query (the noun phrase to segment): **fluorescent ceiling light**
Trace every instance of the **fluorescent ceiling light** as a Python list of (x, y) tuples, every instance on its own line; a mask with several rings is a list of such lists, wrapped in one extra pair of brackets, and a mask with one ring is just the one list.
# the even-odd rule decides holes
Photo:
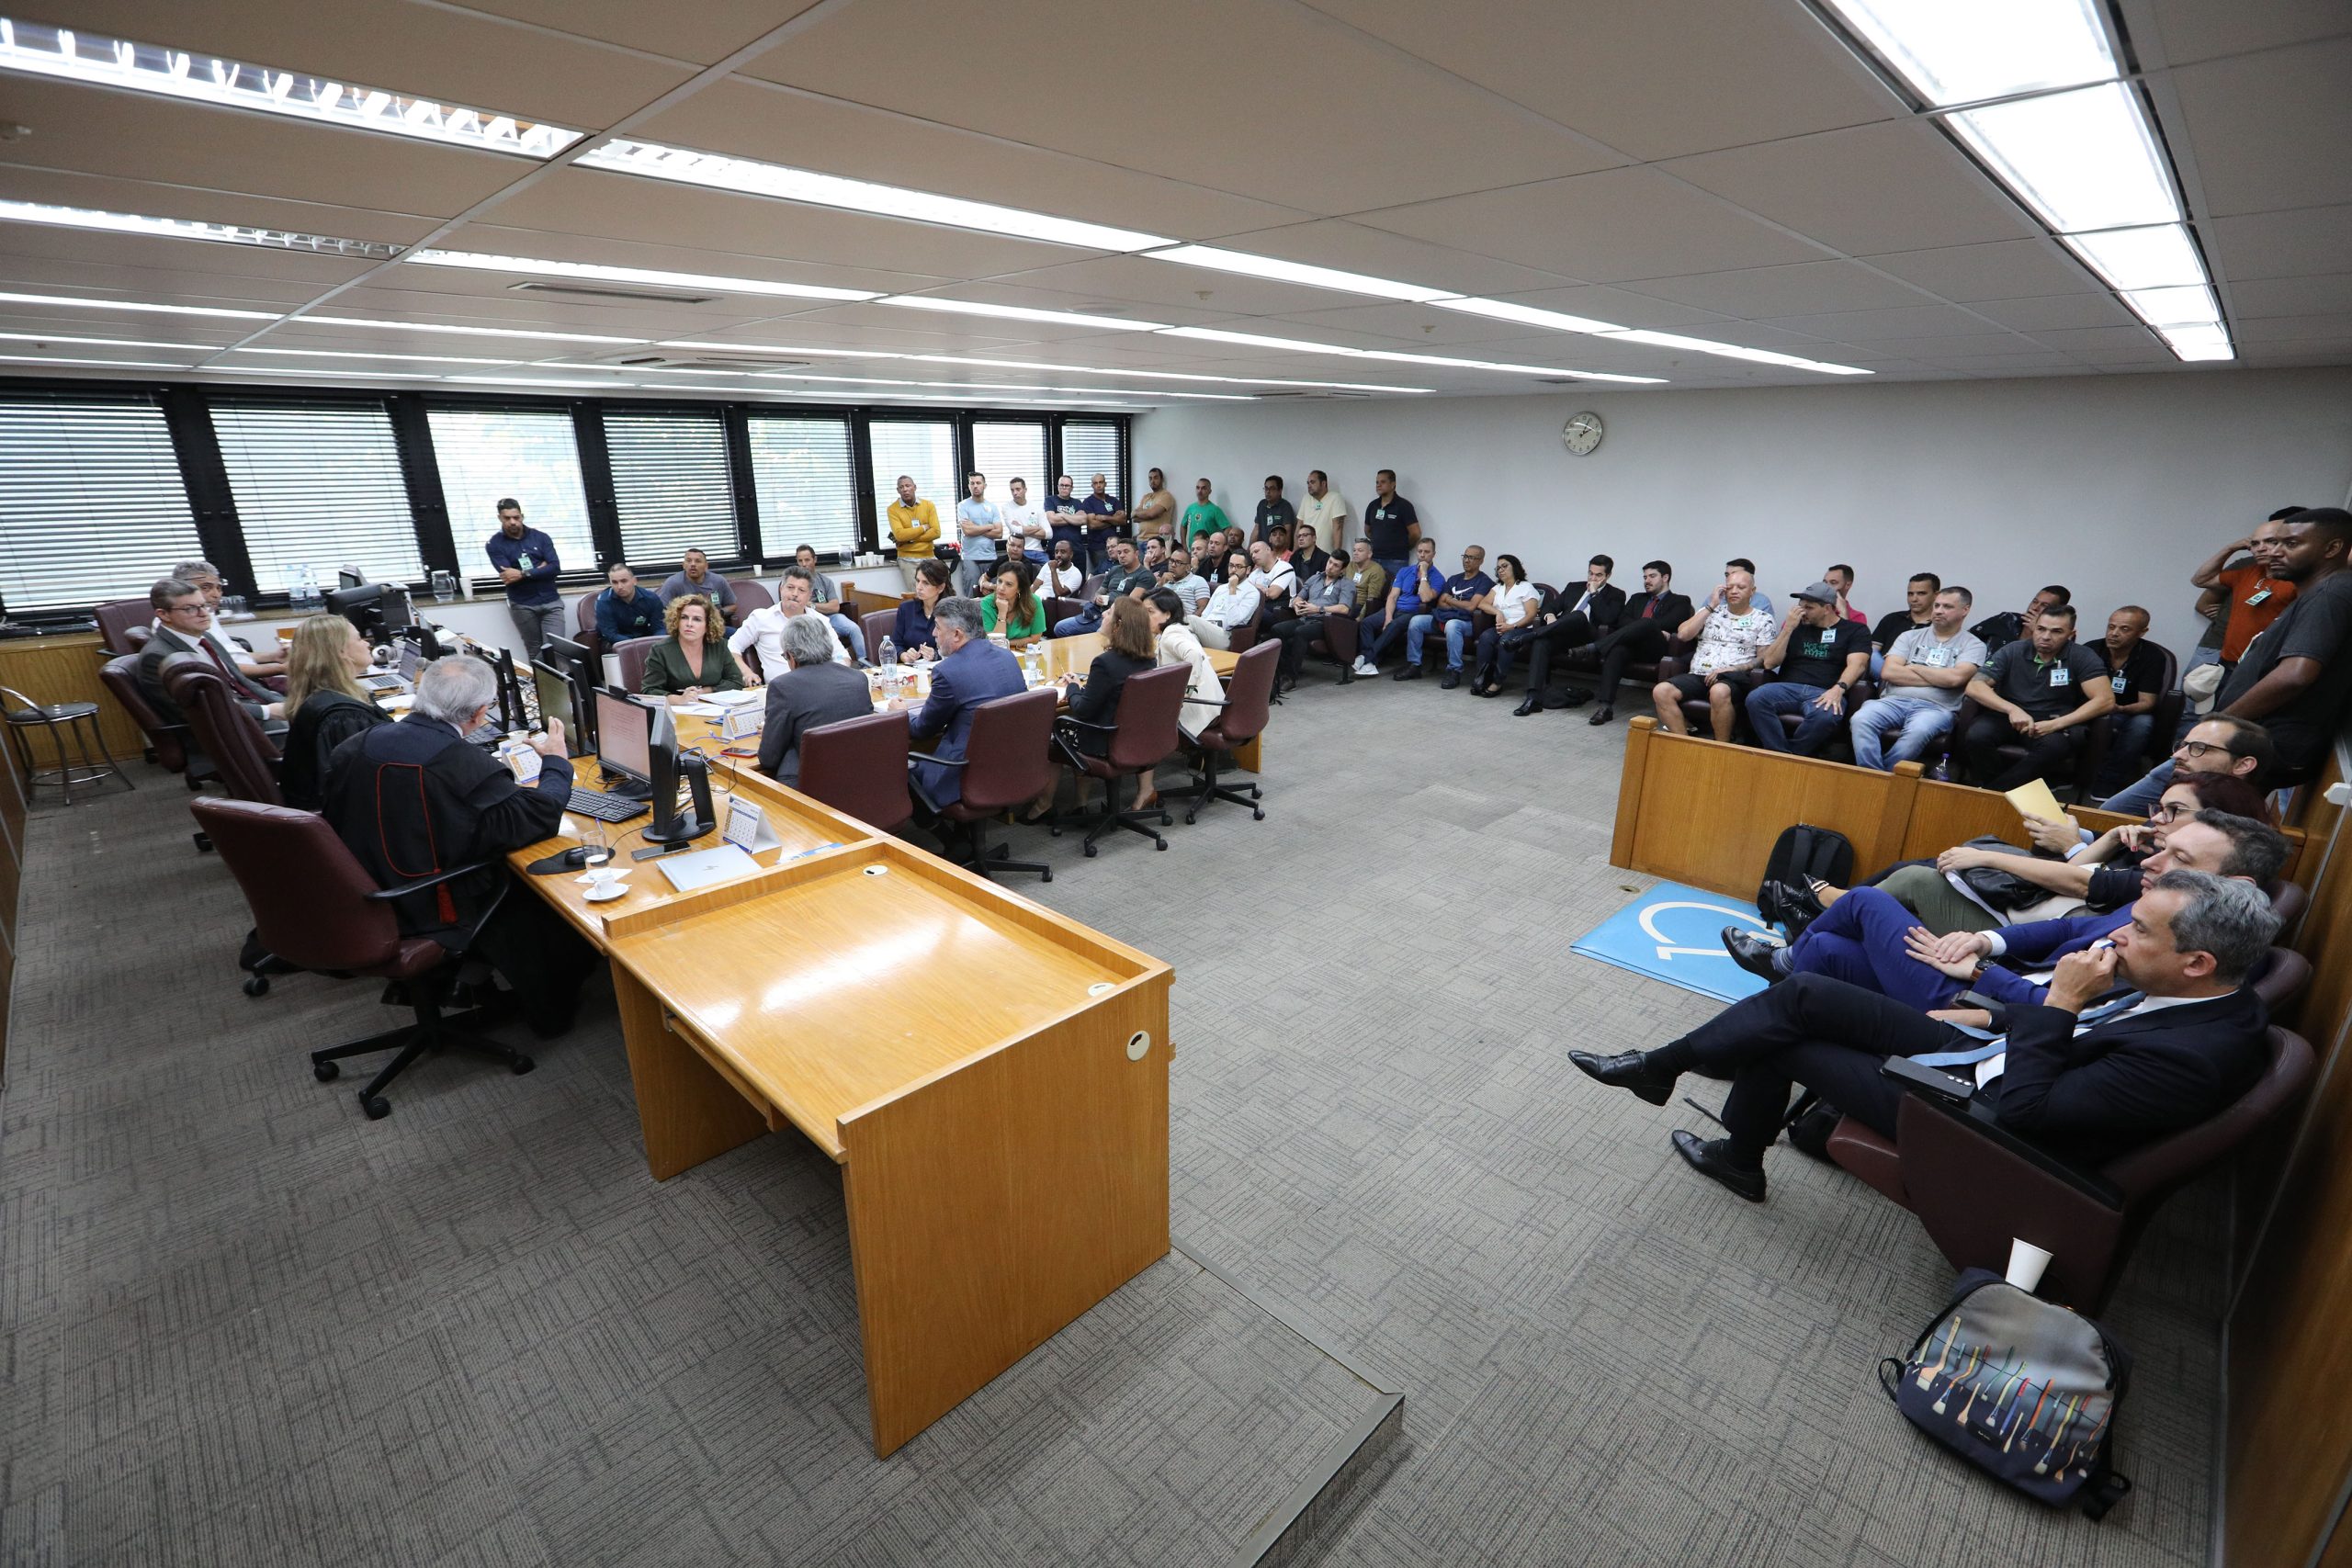
[(2221, 316), (2211, 291), (2200, 283), (2197, 285), (2123, 292), (2124, 302), (2147, 323), (2160, 327), (2219, 323)]
[(14, 292), (0, 292), (0, 304), (14, 303), (197, 316), (209, 318), (265, 321), (279, 321), (281, 312), (252, 310)]
[(0, 341), (35, 343), (44, 344), (73, 344), (89, 346), (114, 346), (169, 349), (205, 353), (216, 352), (218, 345), (150, 340), (130, 340), (33, 333), (0, 332)]
[(1625, 330), (1617, 324), (1505, 301), (1474, 298), (1460, 298), (1434, 301), (1441, 309), (1566, 332), (1586, 333), (1611, 333)]
[(1452, 292), (1356, 273), (1206, 246), (1187, 244), (1148, 253), (1152, 259), (1334, 290), (1412, 302), (1429, 302), (1452, 298)]
[(1089, 326), (1116, 331), (1150, 332), (1165, 330), (1164, 324), (1114, 317), (951, 299), (931, 296), (899, 295), (876, 299), (875, 303), (950, 313), (966, 314), (1036, 322)]
[(1362, 351), (1343, 346), (1269, 335), (1196, 327), (1165, 327), (1158, 330), (1164, 334), (1212, 342), (1345, 356), (1357, 356)]
[(865, 300), (877, 298), (877, 292), (657, 269), (543, 260), (523, 257), (431, 250), (411, 252), (403, 258), (408, 264), (537, 276), (579, 278), (747, 294), (838, 300)]
[(646, 343), (643, 338), (568, 333), (546, 330), (512, 329), (318, 315), (289, 319), (286, 324), (328, 327), (357, 327), (410, 332), (447, 333), (503, 338), (632, 345)]
[(1948, 106), (2114, 79), (2119, 71), (2091, 0), (1973, 0), (1960, 6), (1950, 0), (1826, 0), (1831, 8), (1931, 106)]
[(580, 138), (579, 131), (366, 87), (39, 23), (0, 18), (0, 68), (373, 131), (543, 159), (553, 157)]
[(956, 197), (854, 180), (778, 164), (619, 138), (589, 151), (577, 160), (577, 166), (609, 170), (739, 193), (1102, 251), (1130, 252), (1156, 249), (1174, 243), (1168, 238)]
[(899, 359), (911, 356), (897, 353), (829, 347), (824, 348), (692, 340), (662, 340), (660, 346), (752, 355), (799, 355), (849, 358)]
[(748, 372), (752, 378), (820, 382), (825, 383), (905, 387), (918, 387), (927, 384), (914, 379), (848, 377), (805, 373), (777, 372)]
[(939, 355), (908, 355), (901, 357), (930, 363), (998, 368), (1012, 368), (1073, 375), (1095, 375), (1129, 378), (1169, 379), (1199, 383), (1339, 389), (1396, 393), (1429, 393), (1434, 389), (1389, 385), (1183, 373), (1136, 368), (1107, 368)]
[(1950, 116), (1946, 123), (2052, 231), (2062, 233), (2177, 222), (2182, 219), (2171, 176), (2134, 90), (2119, 82), (2076, 91), (2018, 101)]
[(2203, 284), (2206, 280), (2205, 269), (2187, 230), (2177, 223), (2060, 236), (2064, 243), (2099, 276), (2118, 291)]
[(107, 367), (112, 368), (159, 368), (187, 370), (194, 367), (184, 362), (157, 362), (37, 355), (0, 355), (0, 362)]
[[(346, 369), (324, 369), (302, 367), (224, 365), (216, 364), (196, 367), (207, 374), (230, 374), (273, 378), (288, 376), (337, 378), (348, 382), (355, 373)], [(378, 378), (438, 380), (445, 378), (436, 373), (387, 369), (366, 372)]]
[[(347, 351), (254, 346), (251, 347), (232, 347), (224, 351), (241, 354), (303, 357), (323, 357), (474, 365), (503, 365), (513, 363), (511, 359), (444, 355), (420, 353)], [(316, 374), (338, 374), (343, 372), (321, 371)]]
[(2189, 362), (2231, 360), (2235, 356), (2227, 330), (2217, 324), (2161, 327), (2157, 332), (2179, 359)]
[(605, 391), (622, 389), (636, 389), (633, 384), (603, 380), (536, 378), (520, 376), (477, 375), (444, 378), (450, 384), (490, 384), (525, 388), (585, 389)]
[(96, 231), (131, 233), (368, 259), (389, 259), (400, 254), (401, 247), (390, 243), (356, 241), (264, 229), (0, 199), (0, 220)]
[(1362, 350), (1361, 356), (1406, 363), (1549, 378), (1561, 377), (1638, 385), (1667, 384), (1664, 378), (1597, 372), (1572, 368), (1520, 364), (1393, 351)]
[(1610, 341), (1639, 343), (1660, 347), (1679, 348), (1736, 359), (1837, 375), (1868, 375), (1873, 373), (1863, 368), (1661, 332), (1637, 330), (1608, 334)]

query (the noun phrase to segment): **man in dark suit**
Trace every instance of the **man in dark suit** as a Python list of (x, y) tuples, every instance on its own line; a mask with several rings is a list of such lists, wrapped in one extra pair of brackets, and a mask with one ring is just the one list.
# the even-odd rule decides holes
[(933, 671), (929, 698), (910, 716), (910, 729), (913, 739), (940, 738), (931, 755), (910, 758), (910, 781), (919, 797), (934, 811), (960, 798), (962, 770), (938, 764), (965, 758), (974, 706), (992, 699), (1022, 693), (1028, 688), (1018, 660), (1009, 649), (990, 642), (983, 636), (980, 607), (975, 599), (942, 599), (934, 614), (934, 628), (944, 656)]
[(786, 621), (781, 640), (788, 668), (767, 683), (758, 771), (789, 786), (799, 783), (799, 742), (808, 728), (872, 715), (872, 696), (864, 672), (833, 659), (834, 640), (827, 621), (817, 615), (799, 615)]
[[(2110, 936), (2132, 919), (2132, 908), (2010, 925), (1993, 931), (1931, 935), (1911, 912), (1881, 889), (1864, 887), (1841, 896), (1790, 946), (1781, 949), (1736, 927), (1724, 928), (1724, 944), (1740, 965), (1771, 981), (1804, 973), (1818, 973), (1878, 992), (1925, 1013), (1948, 1007), (1966, 988), (2006, 1004), (2038, 1001), (2045, 986), (2039, 977), (2066, 957)], [(2276, 879), (2290, 851), (2283, 837), (2265, 823), (2220, 812), (2203, 811), (2169, 828), (2163, 847), (2142, 864), (2143, 881), (2169, 870), (2194, 870), (2265, 886)]]
[(2060, 961), (2045, 1000), (2007, 1008), (1992, 1031), (1969, 1031), (1858, 987), (1806, 974), (1739, 1002), (1697, 1030), (1657, 1050), (1606, 1056), (1574, 1051), (1570, 1059), (1589, 1077), (1665, 1106), (1681, 1072), (1697, 1069), (1733, 1079), (1722, 1114), (1727, 1135), (1709, 1142), (1680, 1129), (1671, 1134), (1675, 1150), (1696, 1169), (1753, 1202), (1766, 1196), (1762, 1155), (1777, 1135), (1794, 1083), (1812, 1089), (1891, 1139), (1902, 1089), (1882, 1070), (1892, 1055), (1905, 1055), (1968, 1078), (2001, 1124), (2070, 1163), (2092, 1168), (2167, 1134), (2210, 1119), (2245, 1092), (2265, 1069), (2267, 1016), (2261, 999), (2242, 984), (2264, 956), (2279, 925), (2267, 897), (2250, 883), (2177, 869), (2155, 878), (2109, 946), (2074, 952)]
[[(1600, 677), (1596, 689), (1598, 705), (1589, 723), (1600, 724), (1613, 718), (1613, 701), (1627, 664), (1637, 659), (1656, 660), (1664, 656), (1673, 630), (1690, 618), (1695, 609), (1687, 596), (1671, 590), (1672, 567), (1663, 559), (1647, 562), (1643, 569), (1644, 592), (1626, 600), (1612, 628), (1594, 639), (1591, 645), (1600, 660)], [(1557, 703), (1544, 702), (1544, 707), (1574, 705), (1564, 695)]]
[(136, 675), (141, 690), (158, 718), (168, 725), (186, 726), (186, 717), (166, 691), (161, 671), (164, 660), (179, 654), (195, 654), (208, 660), (226, 682), (231, 694), (260, 721), (282, 718), (284, 705), (277, 694), (244, 676), (232, 660), (223, 658), (207, 634), (212, 615), (198, 586), (183, 579), (164, 579), (151, 586), (151, 605), (157, 613), (157, 624), (141, 651)]
[(1605, 554), (1594, 556), (1589, 563), (1586, 588), (1573, 599), (1563, 593), (1558, 607), (1544, 613), (1528, 644), (1530, 662), (1525, 698), (1514, 713), (1521, 717), (1538, 712), (1544, 705), (1568, 706), (1564, 694), (1551, 694), (1559, 699), (1546, 705), (1549, 668), (1554, 653), (1590, 643), (1617, 626), (1627, 604), (1623, 591), (1610, 581), (1613, 569), (1613, 558)]

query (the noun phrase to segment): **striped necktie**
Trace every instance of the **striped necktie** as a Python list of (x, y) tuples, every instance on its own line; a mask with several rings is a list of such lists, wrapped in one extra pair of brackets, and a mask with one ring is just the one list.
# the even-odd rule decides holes
[[(1977, 1038), (1984, 1043), (1968, 1049), (1929, 1054), (1910, 1058), (1923, 1066), (1939, 1067), (1973, 1065), (2000, 1054), (2008, 1048), (2006, 1034), (1996, 1034), (1962, 1025), (1951, 1026)], [(2077, 1018), (2076, 1033), (2144, 1000), (2144, 993), (2133, 988), (2111, 994), (2109, 998), (2086, 1009)]]

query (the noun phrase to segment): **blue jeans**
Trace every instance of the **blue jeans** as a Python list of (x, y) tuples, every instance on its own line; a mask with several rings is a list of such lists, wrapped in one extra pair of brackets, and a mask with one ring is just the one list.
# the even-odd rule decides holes
[(1066, 618), (1054, 624), (1050, 629), (1050, 637), (1064, 637), (1090, 634), (1100, 630), (1102, 613), (1100, 606), (1090, 605), (1079, 615)]
[[(1853, 713), (1850, 734), (1856, 764), (1879, 771), (1891, 771), (1897, 762), (1922, 760), (1937, 740), (1949, 732), (1956, 713), (1928, 699), (1904, 696), (1873, 698)], [(1887, 733), (1900, 731), (1890, 751), (1883, 751)]]
[[(1772, 682), (1758, 687), (1746, 697), (1746, 707), (1758, 741), (1766, 749), (1805, 756), (1816, 755), (1844, 722), (1844, 711), (1833, 712), (1811, 705), (1828, 689), (1790, 682)], [(1801, 713), (1800, 725), (1792, 737), (1785, 734), (1780, 722), (1781, 714)]]
[(847, 615), (836, 613), (828, 617), (830, 626), (843, 640), (855, 660), (863, 664), (866, 660), (867, 653), (862, 626)]
[(2114, 722), (2109, 749), (2094, 785), (2094, 793), (2103, 795), (2135, 776), (2154, 741), (2154, 716), (2152, 711), (2118, 716)]
[[(1442, 621), (1447, 656), (1447, 669), (1458, 671), (1463, 668), (1465, 643), (1473, 623), (1465, 617), (1455, 615)], [(1425, 613), (1413, 616), (1409, 624), (1407, 640), (1407, 663), (1416, 667), (1421, 662), (1426, 638), (1438, 621), (1433, 614)]]
[(2125, 816), (2143, 817), (2153, 809), (2172, 780), (2176, 762), (2168, 756), (2138, 781), (2119, 794), (2109, 797), (2101, 805), (2101, 809)]

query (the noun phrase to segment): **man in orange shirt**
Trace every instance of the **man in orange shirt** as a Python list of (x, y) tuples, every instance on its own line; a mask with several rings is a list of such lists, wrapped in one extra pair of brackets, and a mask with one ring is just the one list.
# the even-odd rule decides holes
[[(2282, 523), (2304, 509), (2300, 507), (2285, 507), (2275, 513), (2248, 536), (2230, 543), (2202, 564), (2191, 578), (2196, 587), (2222, 593), (2227, 624), (2219, 659), (2225, 669), (2235, 665), (2253, 638), (2270, 625), (2294, 598), (2295, 583), (2267, 576), (2267, 570), (2275, 554)], [(2223, 565), (2241, 551), (2250, 552), (2251, 560), (2225, 569)]]

